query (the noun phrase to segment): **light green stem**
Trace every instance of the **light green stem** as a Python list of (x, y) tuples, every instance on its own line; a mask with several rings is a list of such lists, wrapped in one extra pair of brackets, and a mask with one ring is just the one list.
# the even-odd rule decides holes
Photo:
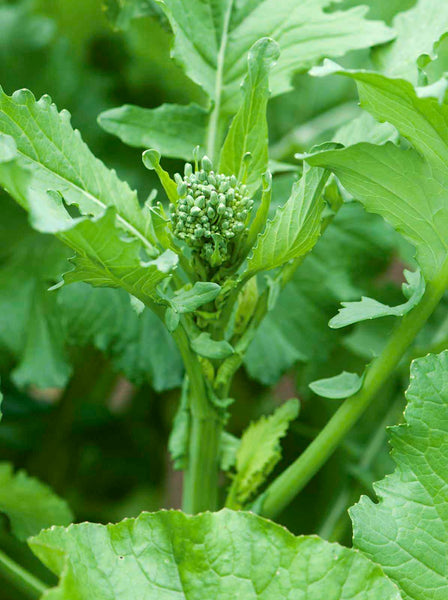
[(183, 509), (186, 513), (194, 514), (208, 510), (215, 510), (217, 505), (220, 444), (222, 427), (222, 421), (217, 411), (208, 397), (207, 388), (201, 366), (196, 356), (190, 349), (188, 337), (181, 325), (176, 331), (174, 335), (182, 356), (189, 382), (188, 389), (189, 406), (191, 418), (191, 423), (189, 435), (189, 447), (187, 467), (184, 474)]
[(47, 586), (18, 564), (2, 551), (0, 549), (0, 574), (18, 588), (29, 598), (33, 600), (40, 598), (44, 592), (48, 589)]
[(278, 477), (273, 482), (267, 489), (261, 513), (272, 519), (283, 510), (304, 487), (332, 454), (373, 400), (377, 393), (396, 367), (422, 327), (439, 303), (448, 285), (448, 260), (447, 258), (437, 277), (427, 284), (425, 295), (418, 306), (404, 317), (393, 333), (381, 354), (375, 359), (367, 369), (363, 386), (357, 394), (345, 400), (321, 432), (298, 459)]

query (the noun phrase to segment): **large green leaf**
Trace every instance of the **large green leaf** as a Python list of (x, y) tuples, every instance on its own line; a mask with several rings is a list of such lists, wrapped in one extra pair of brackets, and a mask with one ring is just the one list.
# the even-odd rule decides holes
[(133, 600), (137, 598), (164, 600), (230, 600), (236, 598), (247, 600), (276, 600), (280, 598), (323, 600), (399, 600), (400, 596), (394, 585), (383, 575), (379, 567), (355, 551), (325, 542), (316, 537), (295, 537), (285, 529), (252, 514), (225, 510), (218, 513), (207, 513), (196, 516), (170, 511), (142, 515), (136, 519), (128, 519), (119, 524), (106, 526), (85, 523), (67, 528), (54, 528), (31, 540), (31, 548), (46, 565), (61, 578), (58, 587), (46, 593), (45, 600)]
[(385, 572), (398, 584), (405, 600), (444, 600), (448, 595), (448, 481), (448, 351), (436, 356), (430, 355), (414, 362), (411, 367), (411, 382), (407, 395), (408, 405), (405, 415), (406, 423), (391, 430), (392, 456), (397, 465), (393, 474), (374, 486), (379, 500), (376, 504), (365, 496), (351, 511), (354, 528), (355, 545), (384, 568)]
[(436, 98), (428, 97), (422, 97), (410, 83), (404, 80), (391, 78), (378, 73), (358, 70), (345, 70), (334, 62), (327, 60), (322, 67), (316, 67), (311, 71), (313, 75), (322, 76), (336, 73), (354, 79), (357, 83), (361, 106), (369, 112), (378, 120), (382, 122), (386, 121), (395, 126), (399, 133), (410, 141), (417, 151), (436, 167), (444, 169), (448, 155), (448, 105), (439, 103)]
[(364, 18), (366, 11), (364, 7), (330, 13), (323, 11), (332, 3), (328, 0), (245, 0), (241, 2), (230, 0), (219, 2), (212, 0), (190, 0), (187, 5), (183, 0), (166, 0), (159, 2), (169, 19), (175, 35), (174, 56), (185, 69), (187, 74), (205, 90), (217, 107), (221, 107), (227, 112), (237, 111), (238, 88), (245, 74), (247, 54), (251, 46), (262, 37), (272, 37), (279, 43), (281, 50), (280, 59), (272, 74), (271, 84), (273, 95), (287, 91), (290, 87), (291, 76), (295, 71), (307, 68), (324, 56), (340, 56), (353, 49), (367, 47), (390, 40), (395, 34), (381, 22), (369, 21)]
[(73, 516), (66, 502), (57, 496), (48, 486), (29, 476), (24, 471), (14, 472), (12, 466), (8, 463), (0, 463), (0, 512), (7, 516), (11, 524), (12, 533), (21, 540), (25, 540), (29, 537), (37, 534), (42, 530), (54, 525), (67, 525), (72, 522)]
[(131, 146), (146, 148), (154, 148), (164, 156), (180, 158), (190, 161), (193, 157), (193, 150), (195, 146), (204, 144), (208, 117), (208, 111), (195, 104), (185, 105), (164, 104), (154, 109), (147, 109), (132, 105), (126, 105), (103, 112), (99, 117), (99, 124), (108, 132), (117, 136), (125, 143)]
[(66, 267), (70, 250), (65, 248), (59, 241), (50, 236), (35, 233), (27, 226), (20, 209), (5, 197), (0, 195), (0, 206), (2, 217), (0, 228), (0, 236), (2, 240), (2, 248), (0, 252), (0, 351), (13, 367), (12, 378), (16, 384), (21, 387), (32, 384), (40, 388), (63, 386), (72, 371), (64, 347), (64, 338), (61, 326), (56, 293), (47, 291), (49, 287), (57, 281), (61, 273)]
[(64, 281), (68, 283), (80, 281), (84, 281), (94, 286), (121, 287), (148, 305), (157, 297), (156, 289), (159, 283), (169, 275), (169, 271), (176, 265), (177, 257), (174, 253), (168, 251), (155, 260), (147, 262), (142, 261), (140, 255), (141, 245), (137, 240), (127, 241), (121, 239), (120, 232), (116, 226), (115, 211), (109, 209), (102, 217), (95, 219), (82, 219), (69, 229), (59, 233), (59, 237), (77, 252), (76, 258), (72, 259), (75, 269), (64, 274)]
[(405, 12), (398, 14), (393, 21), (393, 27), (397, 34), (397, 38), (388, 44), (374, 50), (374, 59), (380, 70), (389, 76), (406, 78), (416, 85), (418, 81), (418, 73), (417, 60), (423, 55), (434, 56), (435, 44), (448, 29), (448, 4), (443, 0), (418, 0), (412, 8)]
[[(250, 51), (248, 57), (248, 74), (243, 85), (244, 100), (232, 123), (221, 152), (219, 171), (228, 175), (235, 175), (246, 184), (251, 194), (260, 186), (261, 176), (268, 168), (268, 125), (266, 115), (267, 104), (269, 96), (269, 73), (279, 56), (279, 48), (276, 42), (268, 38), (263, 38), (257, 42)], [(251, 160), (247, 165), (245, 158), (247, 153), (251, 153)], [(247, 177), (244, 176), (247, 168)]]
[(127, 184), (119, 180), (115, 172), (106, 168), (102, 162), (95, 158), (83, 141), (79, 133), (71, 127), (69, 114), (66, 110), (59, 113), (47, 95), (36, 101), (32, 93), (27, 90), (20, 90), (9, 97), (0, 88), (0, 156), (8, 149), (11, 154), (11, 140), (15, 142), (16, 156), (0, 169), (0, 184), (24, 207), (29, 209), (31, 200), (36, 204), (47, 204), (47, 190), (59, 191), (67, 204), (77, 206), (82, 214), (93, 216), (102, 215), (107, 207), (115, 207), (117, 215), (117, 222), (129, 233), (140, 239), (145, 246), (152, 248), (148, 238), (150, 213), (141, 210), (136, 195)]
[(359, 71), (345, 71), (333, 64), (329, 64), (316, 73), (339, 72), (357, 80), (362, 105), (377, 119), (390, 122), (405, 137), (413, 144), (417, 152), (412, 149), (403, 150), (390, 143), (383, 146), (359, 144), (340, 150), (325, 151), (309, 158), (310, 164), (328, 168), (334, 172), (351, 194), (361, 201), (368, 210), (382, 215), (409, 241), (416, 247), (418, 260), (427, 281), (432, 279), (446, 257), (448, 246), (446, 231), (448, 224), (448, 204), (446, 194), (448, 182), (448, 106), (439, 104), (435, 98), (420, 98), (410, 83), (397, 79), (390, 79), (378, 74)]
[[(76, 268), (65, 275), (65, 282), (84, 281), (96, 286), (122, 287), (148, 305), (155, 299), (157, 286), (169, 273), (176, 264), (177, 258), (175, 254), (169, 251), (152, 261), (146, 262), (141, 258), (142, 241), (149, 250), (153, 250), (147, 239), (138, 232), (138, 228), (128, 228), (129, 223), (118, 214), (115, 205), (105, 209), (95, 207), (95, 217), (73, 218), (65, 207), (64, 202), (71, 204), (60, 192), (43, 186), (58, 185), (57, 179), (52, 178), (48, 183), (45, 179), (48, 168), (35, 156), (36, 164), (31, 168), (17, 145), (15, 151), (11, 153), (9, 143), (13, 138), (7, 135), (0, 135), (0, 146), (8, 148), (7, 156), (0, 164), (0, 180), (13, 197), (29, 211), (31, 223), (37, 230), (55, 234), (65, 243), (77, 252), (77, 256), (72, 260)], [(92, 196), (77, 187), (79, 207), (88, 212), (87, 206), (92, 200)], [(135, 236), (126, 240), (122, 238), (123, 230), (118, 224), (122, 225)], [(102, 165), (92, 155), (88, 155), (88, 166)], [(141, 216), (150, 212), (144, 213), (136, 203), (135, 209)], [(121, 210), (123, 198), (119, 197), (116, 202)], [(72, 199), (72, 191), (69, 186), (65, 192)], [(55, 107), (50, 105), (50, 113), (55, 112)], [(142, 218), (138, 224), (139, 228), (146, 219)], [(80, 198), (85, 192), (87, 201)], [(29, 96), (25, 93), (25, 101), (29, 102)], [(125, 212), (130, 209), (125, 203)], [(46, 100), (42, 106), (49, 106)], [(110, 198), (114, 199), (115, 190)], [(0, 111), (0, 127), (2, 115)]]
[(248, 274), (254, 274), (260, 271), (272, 269), (281, 265), (292, 259), (300, 257), (308, 253), (316, 243), (320, 234), (320, 230), (324, 201), (322, 193), (329, 174), (323, 169), (316, 169), (305, 167), (302, 177), (293, 187), (291, 195), (286, 204), (279, 208), (273, 218), (267, 222), (266, 228), (259, 236), (248, 261)]

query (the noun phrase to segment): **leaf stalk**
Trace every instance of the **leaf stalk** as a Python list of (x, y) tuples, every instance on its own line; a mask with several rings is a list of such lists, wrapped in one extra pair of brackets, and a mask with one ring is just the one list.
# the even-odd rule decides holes
[(382, 352), (368, 367), (362, 388), (357, 394), (346, 399), (324, 428), (298, 459), (274, 480), (265, 492), (265, 497), (260, 513), (269, 518), (274, 518), (290, 503), (334, 452), (342, 440), (364, 413), (388, 378), (395, 369), (421, 329), (438, 305), (448, 285), (448, 256), (437, 275), (428, 285), (420, 304), (402, 318)]
[(13, 560), (7, 554), (0, 550), (0, 573), (6, 580), (10, 581), (13, 585), (21, 590), (26, 596), (32, 600), (38, 600), (48, 588), (46, 585)]

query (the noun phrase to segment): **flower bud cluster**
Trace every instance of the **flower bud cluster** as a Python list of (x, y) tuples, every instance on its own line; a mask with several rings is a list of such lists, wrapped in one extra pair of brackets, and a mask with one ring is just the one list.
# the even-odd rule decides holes
[(201, 168), (194, 171), (192, 165), (187, 162), (183, 178), (179, 173), (174, 176), (177, 184), (178, 202), (170, 205), (172, 229), (175, 236), (182, 240), (195, 251), (199, 254), (201, 258), (212, 266), (218, 266), (230, 258), (232, 244), (238, 236), (245, 232), (249, 214), (253, 206), (253, 200), (248, 197), (246, 186), (239, 184), (236, 177), (215, 173), (211, 162), (205, 155), (201, 162)]

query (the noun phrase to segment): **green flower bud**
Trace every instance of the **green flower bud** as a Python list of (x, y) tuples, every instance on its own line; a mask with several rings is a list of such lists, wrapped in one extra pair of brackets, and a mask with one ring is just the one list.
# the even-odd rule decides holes
[(195, 151), (195, 173), (190, 163), (186, 163), (184, 170), (184, 179), (177, 173), (175, 177), (179, 198), (177, 204), (170, 204), (170, 211), (172, 231), (175, 236), (186, 243), (199, 258), (215, 268), (229, 260), (234, 250), (234, 237), (244, 234), (247, 215), (254, 202), (247, 196), (247, 186), (240, 185), (236, 177), (213, 172), (213, 165), (208, 157), (204, 156), (201, 161), (201, 170), (198, 169), (198, 151)]
[(209, 172), (213, 169), (213, 165), (210, 159), (205, 155), (202, 159), (201, 164), (202, 168), (205, 172)]
[(179, 197), (184, 197), (187, 193), (188, 189), (187, 185), (183, 182), (182, 182), (178, 184), (177, 188), (177, 192)]

